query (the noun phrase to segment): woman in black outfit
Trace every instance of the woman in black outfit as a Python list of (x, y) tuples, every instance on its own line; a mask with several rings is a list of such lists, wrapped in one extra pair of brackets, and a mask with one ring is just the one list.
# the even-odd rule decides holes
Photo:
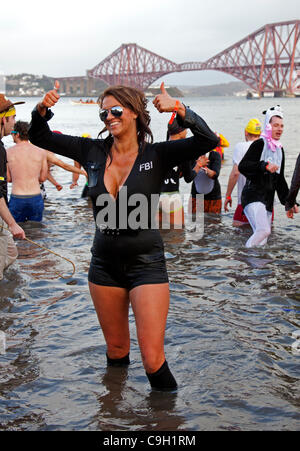
[[(160, 390), (173, 390), (178, 386), (165, 360), (164, 347), (164, 337), (169, 301), (169, 287), (162, 240), (158, 229), (152, 226), (156, 211), (162, 182), (168, 170), (184, 161), (194, 159), (217, 146), (217, 137), (198, 115), (168, 95), (162, 84), (161, 93), (152, 101), (159, 112), (171, 112), (177, 109), (177, 120), (183, 127), (190, 128), (194, 136), (184, 140), (163, 142), (152, 145), (152, 134), (149, 127), (150, 119), (144, 94), (136, 89), (123, 86), (111, 86), (102, 94), (100, 102), (100, 117), (109, 133), (106, 139), (91, 139), (51, 133), (47, 122), (53, 114), (49, 108), (55, 105), (60, 97), (56, 89), (49, 91), (32, 113), (30, 139), (34, 144), (79, 162), (88, 173), (89, 189), (96, 225), (89, 276), (89, 288), (107, 345), (107, 365), (129, 364), (130, 340), (128, 314), (130, 303), (134, 313), (138, 339), (144, 367), (152, 388)], [(136, 218), (137, 200), (145, 206), (140, 212), (140, 221), (136, 226), (132, 218)], [(106, 222), (113, 209), (116, 213), (113, 221)], [(151, 203), (154, 194), (157, 202)]]

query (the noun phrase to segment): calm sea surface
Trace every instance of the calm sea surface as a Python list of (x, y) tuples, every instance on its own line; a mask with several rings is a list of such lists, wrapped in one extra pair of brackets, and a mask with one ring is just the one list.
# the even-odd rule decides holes
[[(64, 187), (59, 193), (48, 181), (46, 187), (48, 197), (42, 226), (26, 223), (25, 228), (29, 238), (74, 261), (77, 270), (72, 279), (57, 278), (54, 269), (68, 276), (73, 271), (70, 264), (28, 242), (18, 242), (19, 259), (6, 273), (0, 285), (0, 329), (6, 333), (8, 351), (0, 356), (0, 430), (85, 430), (108, 431), (300, 430), (300, 311), (299, 244), (300, 214), (292, 220), (287, 219), (282, 205), (276, 198), (274, 226), (267, 247), (248, 250), (243, 246), (250, 235), (250, 229), (237, 230), (231, 226), (236, 200), (236, 191), (233, 197), (233, 208), (219, 217), (207, 215), (205, 219), (204, 236), (200, 238), (188, 231), (163, 231), (171, 291), (171, 300), (166, 333), (166, 357), (179, 385), (177, 394), (151, 393), (142, 365), (135, 332), (134, 316), (130, 316), (132, 341), (131, 350), (132, 363), (128, 370), (106, 368), (105, 345), (88, 290), (87, 278), (94, 227), (90, 205), (87, 200), (80, 197), (84, 179), (80, 178), (80, 187), (70, 191), (71, 174), (55, 167), (52, 174)], [(286, 177), (289, 185), (300, 146), (300, 99), (269, 99), (253, 100), (225, 98), (185, 98), (184, 102), (200, 114), (213, 130), (221, 132), (230, 142), (230, 148), (225, 150), (225, 157), (220, 176), (223, 199), (231, 166), (234, 143), (243, 140), (243, 129), (250, 118), (257, 117), (263, 120), (262, 110), (279, 103), (285, 112), (285, 130), (282, 140), (286, 153)], [(51, 128), (76, 136), (88, 132), (95, 138), (100, 128), (97, 106), (73, 107), (65, 97), (55, 108), (55, 116), (51, 122)], [(150, 103), (153, 135), (156, 141), (165, 139), (169, 114), (160, 115)], [(17, 107), (17, 119), (28, 120), (36, 99), (28, 98), (25, 105)], [(190, 187), (183, 182), (181, 188), (183, 193), (189, 193)], [(13, 145), (10, 137), (4, 140), (7, 146)]]

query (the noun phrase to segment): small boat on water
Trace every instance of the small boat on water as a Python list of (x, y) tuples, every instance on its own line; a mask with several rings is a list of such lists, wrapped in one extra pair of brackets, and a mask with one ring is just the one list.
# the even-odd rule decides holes
[(253, 91), (248, 91), (246, 97), (248, 99), (260, 99), (260, 95), (257, 92)]
[(79, 99), (81, 100), (71, 100), (71, 104), (74, 105), (80, 105), (78, 106), (87, 105), (97, 105), (99, 104), (95, 101), (91, 99), (88, 99), (84, 101), (85, 100)]

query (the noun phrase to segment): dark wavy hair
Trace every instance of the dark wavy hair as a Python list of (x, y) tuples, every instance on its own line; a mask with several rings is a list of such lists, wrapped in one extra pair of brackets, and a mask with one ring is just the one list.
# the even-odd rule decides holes
[[(137, 136), (139, 147), (142, 150), (147, 142), (153, 143), (153, 135), (149, 126), (151, 120), (149, 112), (147, 109), (147, 100), (143, 92), (135, 88), (121, 85), (109, 86), (101, 95), (98, 100), (101, 109), (104, 98), (108, 96), (112, 96), (123, 106), (134, 112), (137, 116), (136, 122), (137, 126)], [(113, 138), (110, 134), (106, 139), (108, 144), (112, 145)], [(99, 135), (106, 131), (106, 127), (99, 134)]]
[(17, 121), (14, 126), (14, 131), (18, 133), (19, 134), (19, 138), (23, 141), (25, 141), (29, 140), (29, 136), (28, 132), (29, 128), (29, 123), (24, 121)]

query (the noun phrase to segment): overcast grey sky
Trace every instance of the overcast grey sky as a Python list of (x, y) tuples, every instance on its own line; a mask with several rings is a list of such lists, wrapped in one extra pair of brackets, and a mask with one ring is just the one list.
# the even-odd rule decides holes
[[(123, 43), (135, 43), (171, 60), (178, 63), (189, 61), (203, 61), (216, 54), (268, 23), (299, 19), (300, 13), (299, 0), (174, 0), (151, 0), (147, 2), (139, 0), (113, 0), (109, 1), (97, 0), (52, 0), (48, 2), (33, 0), (16, 0), (12, 2), (4, 0), (1, 3), (1, 38), (0, 42), (1, 54), (0, 70), (7, 75), (25, 72), (42, 75), (57, 76), (72, 76), (85, 75), (86, 69), (90, 69), (119, 47)], [(212, 84), (216, 82), (234, 81), (232, 77), (211, 71), (190, 73), (174, 74), (165, 77), (165, 82), (173, 84)]]

